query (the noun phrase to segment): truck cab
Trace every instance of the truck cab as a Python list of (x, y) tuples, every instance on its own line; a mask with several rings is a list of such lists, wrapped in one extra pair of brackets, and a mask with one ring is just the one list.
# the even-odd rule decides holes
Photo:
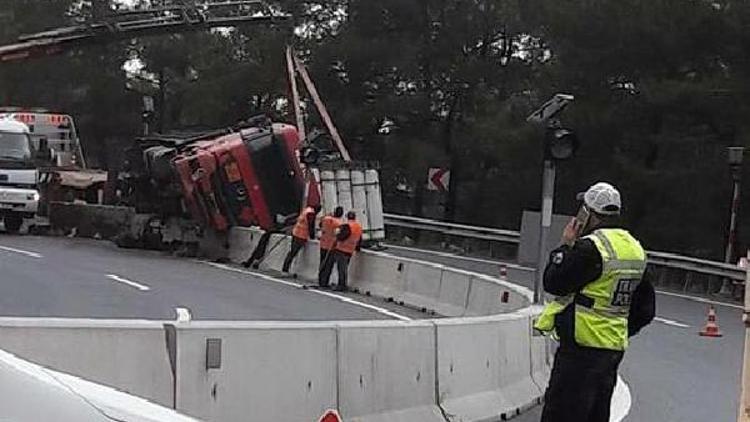
[(37, 212), (40, 196), (37, 187), (37, 164), (35, 160), (37, 153), (33, 146), (28, 126), (23, 123), (10, 119), (0, 119), (0, 213), (6, 232), (17, 233), (20, 229), (25, 218), (33, 218)]

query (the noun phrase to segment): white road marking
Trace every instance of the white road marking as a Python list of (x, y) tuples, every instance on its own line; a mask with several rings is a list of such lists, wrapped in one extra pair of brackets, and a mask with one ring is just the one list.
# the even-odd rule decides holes
[(680, 328), (690, 328), (690, 326), (686, 324), (682, 323), (672, 320), (660, 317), (655, 317), (654, 320), (665, 324), (668, 325)]
[(354, 304), (354, 305), (369, 309), (390, 317), (404, 321), (412, 321), (413, 319), (374, 305), (369, 304), (358, 301), (348, 297), (325, 291), (317, 290), (313, 289), (312, 292), (336, 299), (346, 303)]
[(107, 274), (106, 277), (110, 279), (137, 289), (140, 291), (149, 291), (150, 287), (140, 283), (126, 279), (117, 275), (111, 274)]
[(233, 267), (229, 265), (206, 261), (197, 261), (199, 262), (217, 268), (224, 270), (238, 273), (242, 274), (255, 276), (264, 280), (298, 288), (302, 288), (302, 284), (279, 279), (262, 273), (251, 271)]
[(4, 246), (0, 246), (0, 250), (19, 254), (35, 258), (44, 258), (41, 254), (34, 252)]
[(621, 422), (628, 414), (632, 405), (632, 399), (629, 387), (619, 374), (618, 375), (617, 381), (611, 402), (610, 422)]
[[(408, 317), (377, 306), (361, 302), (345, 296), (325, 291), (314, 289), (309, 289), (306, 291), (313, 293), (329, 297), (340, 301), (346, 303), (361, 307), (402, 321), (411, 321), (412, 319)], [(260, 278), (264, 280), (289, 286), (299, 288), (303, 288), (303, 284), (280, 279), (269, 275), (258, 272), (236, 268), (229, 265), (205, 261), (197, 261), (216, 268), (248, 275)]]
[(744, 309), (743, 306), (735, 304), (698, 297), (683, 294), (657, 290), (657, 294), (669, 296), (676, 297), (701, 303), (704, 303), (719, 306), (727, 307), (741, 310)]
[(180, 307), (176, 307), (175, 310), (177, 316), (176, 321), (180, 323), (186, 323), (191, 321), (192, 317), (192, 316), (189, 309), (188, 308)]

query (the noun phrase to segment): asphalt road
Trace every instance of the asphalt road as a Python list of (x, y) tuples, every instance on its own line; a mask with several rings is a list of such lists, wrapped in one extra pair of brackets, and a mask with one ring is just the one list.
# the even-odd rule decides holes
[[(265, 275), (253, 275), (235, 268), (212, 266), (206, 263), (170, 257), (157, 252), (119, 249), (107, 242), (79, 239), (0, 235), (0, 316), (165, 319), (175, 319), (177, 308), (189, 309), (193, 319), (253, 320), (339, 320), (392, 318), (388, 311), (415, 318), (414, 311), (392, 308), (351, 296), (355, 303), (290, 286), (287, 281)], [(708, 303), (659, 293), (656, 312), (660, 318), (634, 339), (621, 368), (622, 378), (629, 384), (633, 402), (627, 421), (669, 421), (694, 422), (735, 420), (738, 393), (743, 330), (740, 307), (717, 305), (718, 320), (725, 337), (718, 339), (701, 338), (696, 334), (704, 324)], [(450, 254), (391, 249), (391, 253), (423, 259), (495, 275), (499, 273), (499, 264), (491, 261), (454, 256)], [(538, 420), (538, 409), (516, 420), (525, 422)], [(518, 283), (531, 287), (531, 279)]]
[[(629, 386), (632, 398), (632, 406), (625, 421), (632, 422), (728, 422), (735, 421), (738, 402), (744, 335), (744, 327), (741, 320), (742, 313), (738, 305), (724, 305), (716, 303), (717, 319), (724, 336), (720, 338), (705, 338), (698, 335), (705, 323), (709, 304), (701, 299), (683, 298), (663, 292), (657, 295), (657, 319), (640, 334), (631, 340), (631, 345), (620, 368), (621, 376)], [(458, 256), (447, 253), (395, 248), (390, 248), (388, 252), (404, 256), (431, 261), (479, 272), (498, 275), (499, 263), (482, 259)], [(537, 409), (517, 419), (521, 422), (538, 421), (539, 413)], [(527, 279), (519, 283), (532, 289), (533, 279)]]
[(387, 314), (355, 303), (344, 302), (332, 294), (300, 289), (267, 275), (255, 276), (234, 268), (218, 268), (202, 262), (171, 257), (158, 252), (119, 249), (111, 243), (84, 239), (24, 236), (13, 236), (0, 233), (0, 316), (104, 318), (127, 318), (165, 320), (176, 319), (176, 308), (187, 308), (194, 319), (227, 320), (325, 320), (392, 319)]

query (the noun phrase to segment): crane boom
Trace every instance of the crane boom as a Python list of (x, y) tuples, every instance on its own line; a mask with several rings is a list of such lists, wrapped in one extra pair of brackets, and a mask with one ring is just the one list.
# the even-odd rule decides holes
[(264, 3), (259, 1), (234, 1), (190, 6), (176, 6), (147, 9), (139, 9), (116, 13), (99, 22), (59, 28), (53, 30), (20, 36), (17, 43), (0, 46), (0, 62), (20, 61), (37, 57), (59, 54), (70, 48), (90, 43), (106, 43), (139, 36), (144, 36), (188, 32), (220, 27), (229, 27), (247, 24), (281, 22), (289, 19), (289, 15), (276, 13), (265, 7)]

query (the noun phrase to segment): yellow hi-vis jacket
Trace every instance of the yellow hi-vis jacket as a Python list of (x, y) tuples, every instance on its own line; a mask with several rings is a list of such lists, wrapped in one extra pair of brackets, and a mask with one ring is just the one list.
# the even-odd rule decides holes
[(646, 267), (646, 253), (638, 241), (624, 229), (600, 229), (585, 237), (594, 243), (602, 258), (602, 274), (598, 279), (588, 284), (578, 293), (555, 298), (547, 304), (535, 324), (535, 328), (544, 332), (554, 332), (555, 316), (563, 311), (568, 306), (574, 306), (574, 334), (576, 343), (581, 346), (619, 351), (625, 350), (628, 345), (628, 320), (631, 298), (642, 278)]

